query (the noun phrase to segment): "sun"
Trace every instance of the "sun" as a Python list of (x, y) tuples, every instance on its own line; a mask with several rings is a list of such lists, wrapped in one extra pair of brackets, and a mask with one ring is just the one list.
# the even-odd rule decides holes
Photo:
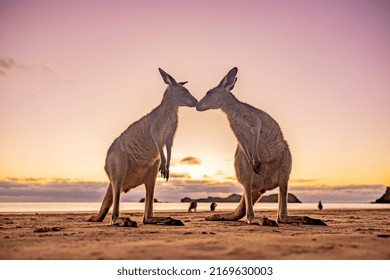
[(213, 158), (208, 158), (204, 160), (202, 159), (199, 164), (183, 164), (177, 163), (173, 165), (170, 169), (172, 174), (184, 178), (194, 180), (220, 181), (222, 182), (226, 181), (230, 181), (235, 178), (233, 163)]

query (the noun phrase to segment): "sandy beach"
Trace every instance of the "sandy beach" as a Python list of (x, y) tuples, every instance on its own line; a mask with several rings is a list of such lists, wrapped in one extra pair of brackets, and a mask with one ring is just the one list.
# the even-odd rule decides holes
[[(280, 260), (287, 259), (352, 259), (390, 259), (390, 209), (368, 210), (356, 210), (290, 211), (290, 215), (306, 215), (323, 220), (328, 226), (319, 226), (295, 224), (281, 224), (277, 227), (269, 227), (247, 224), (243, 221), (233, 222), (216, 222), (204, 221), (210, 212), (189, 213), (185, 212), (155, 212), (156, 216), (170, 216), (181, 219), (185, 223), (184, 227), (142, 224), (142, 212), (131, 213), (131, 217), (139, 223), (137, 228), (125, 228), (110, 226), (108, 217), (101, 223), (85, 222), (91, 213), (31, 214), (0, 214), (0, 259), (138, 259), (142, 260), (155, 259), (272, 259)], [(256, 211), (257, 216), (275, 217), (275, 211)], [(122, 216), (130, 216), (125, 211)]]

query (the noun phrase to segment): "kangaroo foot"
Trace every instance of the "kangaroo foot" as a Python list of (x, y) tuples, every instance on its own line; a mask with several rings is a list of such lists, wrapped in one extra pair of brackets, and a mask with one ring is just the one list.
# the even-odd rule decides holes
[(213, 215), (206, 217), (205, 220), (210, 221), (235, 221), (239, 220), (242, 216), (238, 217), (234, 214), (213, 214)]
[(111, 223), (115, 226), (126, 227), (137, 227), (137, 223), (129, 218), (118, 217), (118, 218), (113, 219)]
[(269, 226), (274, 227), (278, 226), (278, 223), (274, 220), (269, 219), (265, 217), (262, 220), (262, 225), (265, 226)]
[(313, 225), (328, 226), (322, 220), (308, 217), (309, 216), (285, 216), (287, 217), (279, 218), (278, 219), (279, 223), (284, 223), (288, 224), (293, 223), (297, 223), (309, 225)]
[(105, 219), (98, 216), (99, 215), (95, 215), (90, 217), (86, 220), (89, 222), (101, 222)]
[(210, 221), (225, 221), (224, 217), (222, 215), (218, 214), (213, 214), (213, 215), (206, 217), (205, 220)]
[(146, 224), (154, 224), (163, 225), (180, 226), (184, 226), (184, 224), (181, 220), (170, 218), (172, 217), (151, 217), (153, 218), (145, 219), (144, 219), (143, 223)]

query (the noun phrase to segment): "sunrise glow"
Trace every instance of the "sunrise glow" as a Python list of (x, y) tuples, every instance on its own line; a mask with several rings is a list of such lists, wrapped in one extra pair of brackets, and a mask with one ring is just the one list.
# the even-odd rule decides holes
[[(290, 185), (297, 187), (329, 188), (339, 186), (385, 186), (390, 184), (390, 85), (390, 5), (385, 1), (297, 1), (293, 4), (269, 1), (198, 1), (194, 2), (170, 1), (166, 2), (122, 1), (36, 1), (2, 1), (0, 8), (0, 176), (4, 189), (12, 183), (42, 179), (52, 181), (57, 177), (68, 182), (107, 182), (104, 163), (107, 150), (114, 139), (133, 122), (149, 112), (160, 103), (166, 86), (157, 71), (160, 66), (179, 81), (189, 81), (186, 87), (198, 99), (218, 83), (231, 67), (238, 66), (238, 80), (233, 92), (237, 98), (267, 112), (277, 120), (290, 146), (293, 158), (293, 168)], [(238, 191), (240, 187), (234, 177), (234, 154), (237, 142), (222, 111), (196, 112), (195, 108), (180, 108), (179, 123), (173, 147), (172, 184), (159, 182), (174, 189), (178, 181), (189, 190), (195, 181), (207, 196), (207, 186), (230, 186)], [(187, 157), (197, 158), (197, 162), (189, 164), (181, 161)], [(4, 196), (1, 201), (7, 201), (11, 196)], [(225, 188), (227, 194), (234, 189)]]

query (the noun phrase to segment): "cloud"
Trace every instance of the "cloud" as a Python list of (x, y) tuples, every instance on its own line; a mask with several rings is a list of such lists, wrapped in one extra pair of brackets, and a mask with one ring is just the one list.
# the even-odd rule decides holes
[(185, 172), (187, 173), (170, 173), (170, 174), (169, 178), (172, 179), (190, 179), (192, 178), (189, 173)]
[(187, 156), (189, 157), (186, 157), (181, 160), (180, 159), (180, 164), (187, 165), (199, 165), (201, 164), (201, 160), (199, 158), (191, 156)]
[(223, 178), (226, 180), (231, 181), (237, 181), (237, 178), (234, 176), (227, 176)]
[(50, 178), (30, 177), (7, 177), (6, 180), (7, 181), (19, 183), (36, 184), (42, 185), (46, 184), (57, 183), (67, 183), (76, 182), (80, 180), (74, 180), (66, 178)]
[(44, 88), (53, 89), (51, 88), (66, 86), (72, 84), (72, 81), (65, 79), (55, 71), (49, 67), (45, 65), (27, 64), (8, 57), (0, 57), (0, 76), (14, 76), (14, 75), (24, 78), (23, 83), (26, 83)]
[(306, 202), (316, 202), (320, 200), (327, 202), (339, 203), (354, 202), (373, 202), (382, 195), (385, 191), (385, 187), (382, 185), (347, 185), (345, 186), (293, 186), (289, 187), (289, 191), (296, 195), (301, 201)]
[[(99, 182), (81, 181), (58, 178), (8, 178), (4, 180), (0, 180), (0, 202), (101, 202), (104, 196), (108, 186), (108, 182)], [(187, 178), (188, 173), (180, 173), (175, 175), (167, 181), (158, 179), (156, 183), (155, 196), (159, 201), (174, 202), (179, 202), (181, 198), (188, 197), (196, 199), (204, 197), (213, 196), (225, 197), (233, 193), (242, 194), (243, 192), (242, 187), (239, 183), (231, 181), (219, 181), (208, 178), (196, 179)], [(288, 191), (295, 195), (303, 202), (317, 202), (321, 200), (326, 203), (366, 202), (367, 203), (374, 201), (384, 193), (386, 189), (384, 185), (351, 185), (347, 186), (291, 186)], [(142, 185), (133, 189), (129, 193), (121, 195), (121, 201), (132, 202), (138, 202), (141, 198), (145, 196), (145, 189)], [(278, 188), (266, 193), (266, 195), (278, 192)]]
[[(8, 178), (4, 180), (0, 180), (0, 202), (98, 202), (102, 201), (108, 186), (108, 182), (97, 182), (81, 181), (58, 178)], [(155, 196), (159, 201), (179, 202), (181, 198), (188, 196), (196, 198), (202, 197), (210, 195), (215, 196), (225, 196), (234, 192), (240, 192), (242, 188), (238, 184), (227, 183), (209, 180), (197, 180), (191, 179), (187, 173), (173, 174), (168, 182), (158, 179), (156, 185)], [(138, 202), (141, 198), (145, 196), (145, 188), (142, 186), (133, 189), (127, 194), (121, 194), (121, 201)]]
[(107, 183), (97, 182), (76, 181), (65, 179), (46, 179), (42, 180), (42, 178), (9, 178), (12, 180), (6, 180), (0, 181), (0, 202), (49, 202), (53, 201), (58, 202), (68, 202), (72, 201), (76, 202), (93, 201), (97, 201), (101, 200), (107, 187)]
[(292, 183), (312, 183), (318, 181), (314, 179), (301, 179), (297, 178), (299, 179), (290, 179), (289, 182)]
[(12, 59), (10, 58), (4, 58), (0, 57), (0, 73), (1, 75), (5, 75), (7, 74), (13, 69), (18, 67), (17, 63)]

